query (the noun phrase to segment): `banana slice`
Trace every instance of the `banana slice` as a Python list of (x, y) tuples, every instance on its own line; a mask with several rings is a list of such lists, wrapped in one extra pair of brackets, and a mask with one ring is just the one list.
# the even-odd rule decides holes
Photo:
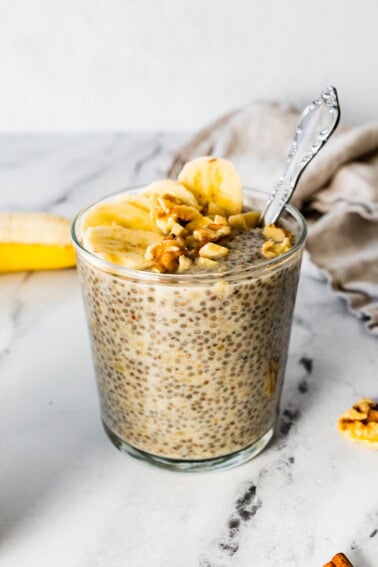
[(107, 261), (130, 268), (143, 270), (151, 266), (153, 262), (148, 260), (144, 256), (147, 247), (154, 244), (158, 244), (163, 240), (163, 236), (155, 233), (138, 229), (131, 229), (115, 225), (112, 226), (100, 226), (87, 228), (84, 234), (83, 243), (86, 249)]
[(67, 219), (44, 213), (18, 213), (0, 213), (0, 272), (6, 272), (30, 270), (44, 270), (71, 267), (76, 264), (75, 252), (71, 243), (70, 232), (71, 222)]
[(85, 235), (87, 229), (91, 227), (119, 225), (131, 229), (155, 232), (159, 233), (160, 231), (150, 214), (149, 210), (145, 208), (146, 204), (142, 201), (138, 202), (137, 195), (132, 196), (122, 196), (109, 202), (91, 207), (82, 217), (79, 229), (82, 235)]
[(153, 205), (153, 200), (150, 195), (146, 195), (138, 193), (138, 194), (128, 196), (127, 201), (129, 203), (134, 206), (142, 209), (150, 213), (151, 209)]
[(178, 199), (183, 203), (194, 207), (198, 207), (198, 202), (196, 198), (193, 193), (189, 190), (182, 184), (177, 181), (169, 179), (164, 180), (155, 182), (150, 184), (144, 188), (140, 191), (140, 195), (156, 195), (160, 196), (169, 195), (174, 197)]
[(226, 159), (211, 157), (198, 157), (187, 163), (183, 168), (178, 177), (178, 181), (187, 187), (195, 196), (202, 206), (213, 202), (221, 210), (225, 211), (229, 215), (241, 213), (243, 201), (242, 186), (240, 178), (233, 164)]

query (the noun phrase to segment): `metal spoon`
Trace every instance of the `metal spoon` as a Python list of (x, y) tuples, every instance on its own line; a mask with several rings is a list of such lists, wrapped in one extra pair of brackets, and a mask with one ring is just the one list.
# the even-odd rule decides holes
[(301, 175), (310, 162), (324, 145), (335, 130), (338, 124), (340, 116), (340, 110), (337, 93), (334, 87), (328, 86), (314, 102), (306, 107), (300, 118), (294, 137), (283, 174), (279, 179), (261, 215), (259, 224), (263, 226), (276, 223), (293, 194)]

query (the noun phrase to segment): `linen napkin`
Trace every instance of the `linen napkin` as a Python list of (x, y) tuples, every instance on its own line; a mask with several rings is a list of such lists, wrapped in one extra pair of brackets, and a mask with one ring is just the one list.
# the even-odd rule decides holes
[[(378, 121), (354, 128), (340, 126), (317, 156), (313, 160), (301, 178), (292, 201), (304, 213), (309, 225), (309, 233), (306, 247), (312, 260), (326, 275), (334, 292), (345, 299), (350, 312), (365, 321), (368, 331), (378, 335)], [(283, 169), (299, 117), (297, 109), (279, 103), (263, 102), (254, 102), (217, 120), (201, 131), (178, 152), (168, 172), (169, 176), (176, 177), (185, 162), (199, 155), (214, 155), (231, 159), (238, 169), (245, 185), (270, 192)]]

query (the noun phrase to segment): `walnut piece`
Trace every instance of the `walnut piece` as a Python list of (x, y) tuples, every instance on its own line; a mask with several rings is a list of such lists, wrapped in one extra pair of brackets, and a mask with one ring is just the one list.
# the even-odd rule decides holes
[(337, 553), (332, 559), (330, 562), (326, 563), (323, 567), (353, 567), (353, 566), (346, 556), (342, 553)]
[(283, 254), (288, 251), (292, 248), (292, 236), (291, 232), (281, 227), (271, 224), (265, 226), (262, 231), (263, 236), (266, 240), (262, 247), (262, 253), (265, 258), (270, 259), (274, 258)]
[(208, 215), (212, 216), (215, 215), (220, 215), (225, 216), (226, 213), (225, 213), (224, 209), (220, 207), (215, 203), (211, 201), (208, 205)]
[[(181, 272), (188, 271), (194, 263), (199, 266), (213, 269), (217, 264), (216, 260), (226, 257), (229, 252), (224, 238), (229, 236), (233, 229), (246, 231), (257, 226), (260, 216), (259, 211), (253, 210), (227, 217), (223, 209), (212, 202), (202, 209), (200, 205), (187, 204), (178, 197), (168, 193), (151, 195), (152, 203), (150, 214), (156, 225), (165, 236), (161, 243), (148, 247), (145, 253), (145, 258), (152, 263), (151, 270), (164, 273)], [(263, 228), (263, 234), (266, 240), (262, 248), (262, 255), (267, 258), (274, 258), (284, 253), (291, 248), (292, 234), (285, 229), (272, 225)]]
[(373, 400), (369, 398), (363, 398), (350, 409), (341, 415), (338, 421), (338, 429), (341, 434), (354, 441), (362, 443), (374, 449), (378, 449), (378, 404)]
[(200, 266), (201, 267), (213, 269), (217, 267), (218, 266), (218, 262), (209, 258), (208, 258), (200, 256), (195, 260), (196, 265)]
[(267, 240), (269, 239), (276, 243), (280, 243), (287, 239), (291, 240), (292, 234), (287, 230), (281, 227), (279, 227), (273, 224), (269, 224), (271, 225), (266, 225), (263, 229), (263, 235)]
[[(174, 233), (172, 234), (177, 234), (180, 221), (181, 222), (188, 222), (193, 220), (202, 216), (198, 209), (192, 206), (184, 204), (178, 199), (169, 195), (162, 196), (156, 196), (154, 197), (151, 215), (159, 229), (165, 234)], [(181, 229), (185, 229), (182, 225)]]
[(232, 228), (236, 228), (242, 230), (247, 230), (250, 228), (254, 228), (257, 224), (261, 214), (257, 211), (248, 211), (248, 212), (231, 215), (228, 219), (229, 224)]
[(188, 223), (185, 228), (188, 232), (192, 233), (194, 239), (200, 242), (215, 242), (224, 236), (228, 236), (231, 232), (231, 229), (225, 216), (219, 215), (215, 215), (213, 220), (207, 216), (201, 216)]
[(192, 266), (193, 264), (192, 260), (186, 256), (182, 255), (179, 256), (178, 272), (181, 273), (188, 271)]
[(283, 254), (288, 251), (292, 248), (291, 239), (286, 238), (281, 242), (275, 242), (271, 240), (267, 240), (262, 247), (262, 253), (265, 258), (269, 259), (277, 257)]
[(210, 242), (200, 248), (199, 252), (199, 256), (208, 258), (212, 259), (216, 259), (224, 257), (228, 255), (229, 249), (223, 246)]
[(184, 254), (185, 248), (185, 244), (183, 240), (176, 237), (173, 234), (164, 239), (161, 243), (151, 245), (146, 249), (145, 254), (146, 260), (153, 261), (153, 265), (152, 270), (163, 273), (176, 271), (179, 267), (179, 262), (180, 256)]

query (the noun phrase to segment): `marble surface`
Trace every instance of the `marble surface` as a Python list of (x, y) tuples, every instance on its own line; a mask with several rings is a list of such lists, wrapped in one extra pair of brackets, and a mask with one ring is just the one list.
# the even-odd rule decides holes
[[(0, 423), (0, 567), (48, 566), (63, 567), (265, 567), (320, 567), (335, 553), (343, 550), (357, 567), (378, 566), (378, 453), (341, 439), (335, 428), (338, 415), (362, 396), (378, 396), (377, 371), (377, 339), (367, 334), (361, 323), (347, 313), (343, 302), (332, 295), (314, 267), (305, 260), (299, 289), (278, 433), (270, 447), (253, 461), (230, 471), (196, 474), (181, 474), (158, 469), (118, 453), (106, 438), (101, 427), (84, 315), (76, 271), (22, 273), (0, 276)], [(46, 210), (70, 216), (89, 202), (123, 187), (148, 181), (163, 175), (174, 148), (184, 140), (183, 134), (0, 137), (0, 207), (15, 210)]]

